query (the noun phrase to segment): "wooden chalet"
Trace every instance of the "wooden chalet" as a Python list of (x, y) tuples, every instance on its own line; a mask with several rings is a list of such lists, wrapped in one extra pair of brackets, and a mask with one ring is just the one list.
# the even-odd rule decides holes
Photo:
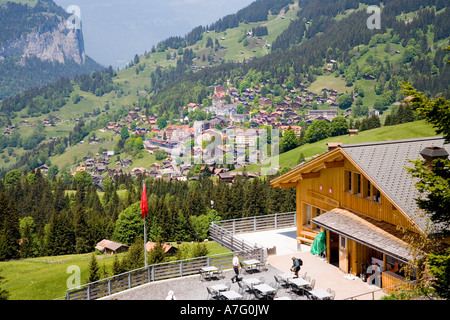
[(125, 252), (129, 249), (129, 246), (124, 244), (118, 243), (110, 240), (104, 239), (98, 243), (95, 248), (96, 249), (103, 252), (103, 254), (114, 254), (118, 253)]
[[(335, 265), (344, 272), (359, 276), (370, 265), (378, 263), (381, 268), (381, 282), (383, 289), (405, 281), (399, 270), (403, 264), (409, 264), (413, 257), (401, 229), (412, 235), (429, 233), (429, 225), (426, 218), (417, 206), (415, 199), (419, 196), (412, 177), (408, 174), (405, 168), (413, 166), (410, 160), (423, 159), (430, 161), (429, 151), (438, 150), (447, 157), (450, 152), (450, 145), (445, 145), (442, 137), (423, 138), (343, 145), (337, 144), (327, 152), (295, 168), (271, 181), (271, 186), (281, 188), (296, 188), (297, 220), (297, 239), (299, 243), (312, 243), (316, 235), (321, 231), (326, 230), (326, 258), (328, 262)], [(448, 237), (445, 242), (450, 243)]]
[[(176, 254), (176, 253), (178, 249), (175, 247), (171, 245), (164, 243), (162, 245), (163, 250), (165, 254), (172, 255)], [(156, 242), (152, 242), (148, 241), (146, 244), (146, 251), (149, 252), (158, 244)]]

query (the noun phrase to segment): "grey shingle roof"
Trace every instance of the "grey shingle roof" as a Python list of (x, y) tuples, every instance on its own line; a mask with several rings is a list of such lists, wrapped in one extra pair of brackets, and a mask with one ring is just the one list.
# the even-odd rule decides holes
[(386, 195), (394, 201), (422, 230), (426, 230), (427, 226), (426, 220), (419, 211), (415, 199), (419, 197), (419, 193), (414, 185), (415, 181), (406, 171), (405, 167), (414, 167), (410, 160), (423, 159), (420, 153), (424, 148), (433, 146), (444, 147), (450, 154), (450, 144), (444, 145), (444, 141), (443, 137), (428, 137), (426, 138), (411, 139), (366, 143), (342, 145), (341, 148), (363, 171), (367, 173)]
[(313, 222), (331, 231), (336, 232), (372, 248), (390, 255), (406, 262), (411, 260), (413, 256), (406, 242), (400, 239), (402, 235), (393, 225), (367, 217), (362, 217), (357, 214), (343, 209), (336, 208), (312, 219)]

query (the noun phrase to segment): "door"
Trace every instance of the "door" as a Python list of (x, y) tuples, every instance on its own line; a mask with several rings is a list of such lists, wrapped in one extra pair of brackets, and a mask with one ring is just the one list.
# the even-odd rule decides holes
[(347, 242), (347, 238), (342, 236), (343, 235), (339, 235), (339, 269), (340, 269), (346, 273), (348, 273), (348, 253)]

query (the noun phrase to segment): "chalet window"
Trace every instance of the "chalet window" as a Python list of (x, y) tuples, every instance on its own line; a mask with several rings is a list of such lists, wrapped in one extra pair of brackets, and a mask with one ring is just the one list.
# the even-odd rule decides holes
[(311, 206), (307, 204), (306, 207), (306, 223), (308, 224), (310, 223), (311, 215)]
[(379, 190), (375, 187), (374, 186), (372, 191), (373, 191), (372, 195), (373, 194), (372, 198), (374, 199), (372, 200), (378, 203), (381, 203), (381, 194)]
[(352, 172), (346, 170), (345, 173), (345, 191), (347, 192), (351, 192), (352, 188)]
[(340, 236), (340, 247), (343, 249), (347, 248), (346, 247), (346, 238), (342, 236)]
[(355, 193), (359, 195), (361, 195), (361, 174), (356, 174), (356, 179), (355, 183), (356, 183), (355, 189)]
[(366, 180), (366, 192), (365, 190), (366, 194), (364, 196), (370, 199), (371, 197), (371, 182), (368, 180)]

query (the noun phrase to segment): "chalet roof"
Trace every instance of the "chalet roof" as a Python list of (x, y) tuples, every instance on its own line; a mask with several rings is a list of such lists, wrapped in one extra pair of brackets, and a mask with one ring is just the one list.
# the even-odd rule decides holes
[(444, 147), (450, 154), (450, 145), (444, 145), (444, 141), (443, 137), (426, 137), (428, 138), (409, 139), (389, 141), (366, 143), (343, 145), (341, 147), (344, 152), (366, 173), (370, 176), (377, 186), (395, 203), (423, 230), (427, 229), (426, 219), (420, 215), (419, 209), (416, 203), (415, 199), (419, 197), (419, 193), (414, 185), (415, 181), (407, 172), (405, 168), (414, 166), (409, 160), (423, 159), (419, 152), (430, 146)]
[[(153, 249), (156, 245), (156, 242), (152, 242), (148, 241), (146, 244), (146, 249), (148, 252)], [(173, 247), (174, 246), (164, 243), (162, 245), (164, 253), (166, 253), (172, 249)]]
[(327, 229), (343, 235), (348, 238), (352, 239), (367, 246), (406, 262), (410, 261), (413, 257), (408, 247), (407, 243), (400, 239), (401, 235), (394, 225), (364, 216), (364, 218), (356, 214), (343, 209), (337, 208), (324, 213), (312, 219), (314, 223)]
[(110, 240), (104, 239), (98, 243), (95, 248), (99, 250), (108, 249), (114, 251), (123, 246), (125, 247), (129, 247), (127, 245), (115, 242)]
[(406, 171), (406, 167), (414, 167), (410, 160), (423, 159), (420, 152), (428, 147), (444, 147), (450, 154), (450, 144), (444, 145), (444, 137), (427, 137), (421, 138), (342, 145), (294, 168), (288, 172), (272, 180), (271, 187), (295, 187), (302, 178), (300, 174), (320, 171), (323, 167), (323, 162), (334, 158), (336, 160), (342, 159), (342, 155), (360, 170), (398, 210), (404, 214), (419, 229), (431, 234), (435, 233), (428, 224), (428, 220), (418, 207), (415, 199), (420, 196), (414, 184), (416, 180)]

